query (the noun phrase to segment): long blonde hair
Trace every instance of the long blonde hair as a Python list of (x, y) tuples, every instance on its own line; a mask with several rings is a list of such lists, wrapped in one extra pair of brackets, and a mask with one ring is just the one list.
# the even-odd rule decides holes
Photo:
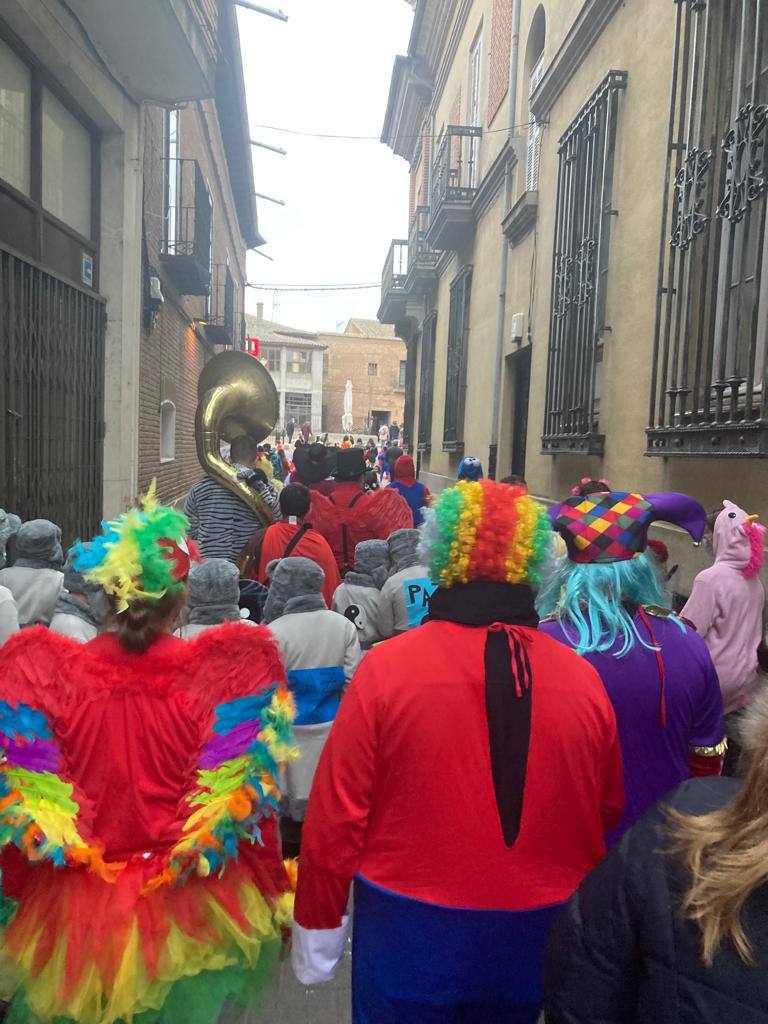
[(718, 950), (724, 943), (731, 943), (743, 961), (750, 965), (754, 963), (751, 945), (743, 927), (742, 912), (748, 897), (768, 879), (768, 693), (756, 698), (744, 718), (742, 738), (743, 756), (747, 771), (744, 783), (736, 798), (724, 808), (701, 816), (687, 815), (669, 809), (672, 838), (672, 852), (680, 856), (690, 875), (681, 908), (684, 915), (698, 926), (701, 934), (702, 960), (710, 967)]

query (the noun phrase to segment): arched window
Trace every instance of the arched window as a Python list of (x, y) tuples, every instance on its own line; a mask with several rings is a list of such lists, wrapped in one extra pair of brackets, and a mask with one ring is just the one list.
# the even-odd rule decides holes
[(160, 410), (160, 462), (174, 461), (175, 457), (176, 423), (176, 408), (173, 402), (166, 400), (161, 403)]
[[(546, 17), (544, 9), (541, 5), (535, 11), (530, 27), (525, 57), (525, 80), (528, 85), (528, 100), (541, 81), (545, 65), (544, 54), (546, 35)], [(526, 191), (537, 191), (538, 182), (541, 130), (541, 126), (536, 122), (528, 104), (528, 128), (526, 166)]]

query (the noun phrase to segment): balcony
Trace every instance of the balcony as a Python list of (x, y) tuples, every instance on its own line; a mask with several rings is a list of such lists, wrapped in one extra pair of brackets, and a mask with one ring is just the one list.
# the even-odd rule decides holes
[(210, 97), (214, 92), (217, 51), (217, 9), (213, 0), (83, 0), (69, 0), (69, 6), (85, 28), (112, 72), (135, 101), (147, 100), (156, 103), (170, 103)]
[(207, 341), (212, 344), (229, 347), (239, 347), (243, 335), (242, 324), (242, 315), (238, 315), (237, 304), (237, 290), (228, 265), (215, 264), (211, 269), (211, 285), (207, 303), (206, 318), (198, 324), (203, 330)]
[(180, 295), (209, 295), (211, 283), (210, 261), (211, 253), (212, 201), (197, 160), (172, 158), (164, 160), (166, 192), (165, 230), (160, 257), (166, 275)]
[(420, 206), (416, 208), (410, 227), (408, 243), (408, 263), (405, 289), (409, 299), (420, 298), (433, 285), (437, 282), (437, 265), (441, 254), (428, 245), (426, 238), (429, 216), (429, 206)]
[(425, 233), (425, 241), (435, 250), (456, 251), (468, 241), (475, 227), (475, 218), (472, 205), (479, 183), (479, 165), (478, 161), (482, 131), (481, 127), (463, 126), (448, 126), (439, 147), (433, 171), (429, 224)]
[(390, 245), (382, 272), (381, 304), (378, 313), (378, 320), (384, 324), (395, 324), (405, 316), (407, 297), (405, 287), (408, 270), (408, 241), (401, 239), (394, 239)]

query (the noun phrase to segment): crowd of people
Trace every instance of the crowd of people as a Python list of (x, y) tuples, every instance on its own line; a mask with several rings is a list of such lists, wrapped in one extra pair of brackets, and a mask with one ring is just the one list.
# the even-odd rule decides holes
[[(583, 478), (566, 498), (545, 508), (518, 476), (488, 481), (479, 458), (462, 459), (455, 484), (432, 496), (396, 437), (290, 444), (297, 424), (288, 423), (285, 445), (235, 438), (228, 453), (232, 473), (259, 501), (205, 476), (190, 491), (182, 510), (161, 506), (152, 490), (90, 540), (64, 550), (57, 525), (0, 512), (0, 828), (4, 932), (0, 976), (11, 1020), (41, 1024), (210, 1023), (252, 1013), (287, 942), (298, 980), (314, 986), (333, 979), (352, 933), (352, 1016), (356, 1024), (537, 1024), (613, 1024), (650, 1019), (768, 1021), (768, 866), (768, 697), (762, 693), (764, 527), (729, 499), (712, 515), (690, 495), (613, 490), (607, 481)], [(668, 547), (648, 534), (656, 522), (669, 524), (698, 544), (709, 537), (715, 562), (697, 576), (687, 601), (672, 599)]]

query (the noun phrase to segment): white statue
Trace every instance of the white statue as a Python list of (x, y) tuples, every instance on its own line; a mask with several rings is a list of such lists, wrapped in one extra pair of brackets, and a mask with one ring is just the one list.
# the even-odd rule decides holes
[(351, 379), (347, 379), (345, 386), (343, 408), (343, 414), (341, 422), (343, 431), (348, 434), (353, 428), (352, 404), (353, 398), (353, 387)]

